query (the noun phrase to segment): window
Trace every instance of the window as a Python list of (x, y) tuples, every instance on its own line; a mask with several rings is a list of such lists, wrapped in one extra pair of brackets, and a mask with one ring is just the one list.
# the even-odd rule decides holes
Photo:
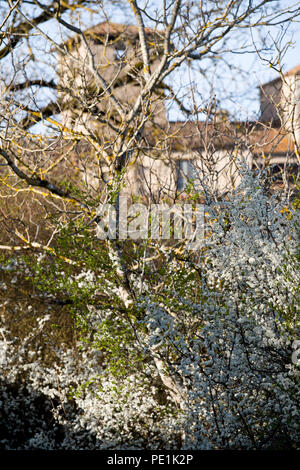
[(121, 46), (116, 47), (115, 52), (115, 59), (118, 61), (123, 61), (125, 58), (126, 53), (126, 49), (124, 45), (119, 45)]

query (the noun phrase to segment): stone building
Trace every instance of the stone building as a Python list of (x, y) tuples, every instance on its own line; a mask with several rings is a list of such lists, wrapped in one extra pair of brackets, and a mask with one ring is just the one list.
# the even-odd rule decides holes
[(299, 132), (300, 124), (300, 65), (298, 65), (281, 76), (279, 76), (273, 80), (262, 85), (260, 85), (260, 103), (261, 111), (260, 122), (269, 124), (273, 127), (277, 127), (282, 126), (290, 131), (295, 131), (298, 144), (300, 143), (300, 136)]
[[(117, 117), (109, 99), (103, 89), (96, 88), (95, 79), (87, 66), (90, 58), (81, 36), (77, 35), (68, 40), (64, 45), (69, 54), (63, 54), (59, 54), (58, 71), (62, 91), (59, 95), (63, 124), (67, 127), (84, 134), (92, 129), (100, 135), (107, 126), (101, 124), (101, 113), (105, 118), (108, 114), (112, 120)], [(85, 31), (85, 36), (92, 54), (95, 66), (110, 87), (114, 95), (122, 104), (125, 109), (133, 105), (139, 93), (143, 68), (143, 62), (139, 45), (139, 34), (136, 26), (104, 22)], [(155, 70), (159, 61), (162, 38), (159, 33), (146, 27), (146, 33), (149, 51), (151, 70)], [(167, 125), (167, 116), (164, 100), (159, 96), (163, 93), (157, 93), (153, 101), (151, 110), (152, 124)], [(73, 94), (75, 90), (80, 99)], [(72, 55), (73, 59), (68, 55)]]
[[(260, 86), (260, 98), (261, 114), (259, 122), (231, 122), (226, 114), (220, 119), (217, 113), (205, 122), (168, 122), (163, 90), (157, 91), (153, 101), (151, 118), (144, 130), (146, 147), (135, 163), (128, 170), (126, 176), (126, 191), (132, 194), (146, 196), (150, 193), (160, 196), (175, 196), (184, 192), (189, 184), (193, 183), (196, 188), (205, 183), (221, 193), (230, 190), (238, 185), (240, 178), (237, 168), (241, 159), (251, 168), (261, 168), (269, 166), (279, 182), (281, 173), (288, 167), (294, 171), (298, 171), (297, 145), (300, 141), (300, 101), (300, 66), (272, 81)], [(78, 66), (65, 55), (59, 57), (59, 76), (63, 91), (60, 95), (60, 101), (62, 108), (62, 119), (65, 126), (83, 134), (92, 129), (102, 141), (114, 138), (113, 131), (107, 128), (106, 117), (117, 120), (109, 99), (102, 90), (95, 90), (95, 82), (91, 74), (83, 64), (90, 59), (87, 55), (81, 37), (76, 36), (66, 41), (65, 46), (73, 56), (81, 59)], [(139, 36), (137, 27), (113, 23), (102, 23), (84, 32), (97, 68), (124, 107), (131, 107), (135, 101), (140, 89), (143, 64), (140, 49)], [(155, 70), (160, 59), (163, 34), (147, 28), (146, 35), (150, 49), (151, 71)], [(99, 164), (103, 175), (107, 170), (105, 163), (88, 161), (88, 155), (86, 162), (77, 162), (84, 167), (85, 182), (95, 188), (99, 180)], [(73, 89), (80, 93), (81, 101), (73, 97)], [(104, 119), (101, 123), (101, 112)]]

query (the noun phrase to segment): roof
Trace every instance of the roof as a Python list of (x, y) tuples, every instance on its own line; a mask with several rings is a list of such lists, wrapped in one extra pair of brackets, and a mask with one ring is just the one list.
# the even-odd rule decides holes
[(179, 151), (185, 151), (189, 149), (195, 149), (206, 148), (212, 144), (213, 144), (214, 148), (229, 148), (233, 146), (234, 138), (232, 131), (235, 129), (235, 124), (228, 121), (218, 123), (202, 121), (191, 121), (183, 122), (177, 121), (179, 122), (170, 122), (166, 133), (171, 144), (171, 149)]
[[(233, 122), (228, 120), (222, 122), (204, 121), (170, 122), (157, 139), (166, 144), (172, 151), (182, 153), (181, 158), (193, 151), (200, 151), (205, 149), (209, 152), (213, 152), (222, 149), (233, 149), (234, 147), (247, 148), (256, 156), (267, 156), (271, 154), (284, 155), (295, 152), (295, 145), (291, 134), (283, 128), (273, 128), (252, 122)], [(154, 138), (147, 134), (147, 140), (149, 144), (155, 146)]]
[(284, 76), (295, 75), (296, 75), (300, 74), (300, 64), (294, 67), (284, 74)]
[[(117, 23), (111, 22), (106, 21), (96, 25), (84, 31), (85, 37), (98, 38), (106, 42), (112, 41), (114, 42), (118, 39), (128, 39), (133, 42), (137, 41), (139, 38), (139, 30), (137, 26)], [(163, 32), (150, 28), (146, 27), (145, 32), (147, 36), (152, 38), (154, 37), (162, 39), (161, 34)], [(77, 34), (67, 40), (63, 43), (69, 47), (73, 47), (75, 42), (80, 39), (80, 35)]]

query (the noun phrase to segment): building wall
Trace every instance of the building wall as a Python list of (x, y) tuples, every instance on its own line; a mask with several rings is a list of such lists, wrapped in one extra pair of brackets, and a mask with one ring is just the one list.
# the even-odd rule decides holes
[(296, 144), (300, 147), (300, 75), (294, 74), (289, 76), (285, 77), (282, 88), (282, 104), (284, 120), (284, 124), (287, 130), (292, 133), (295, 139)]
[(205, 151), (197, 151), (186, 153), (176, 152), (172, 152), (164, 158), (156, 159), (149, 157), (144, 157), (142, 162), (137, 162), (133, 167), (129, 168), (127, 175), (127, 189), (124, 191), (131, 195), (149, 196), (150, 193), (157, 196), (163, 196), (174, 197), (184, 192), (188, 184), (191, 182), (195, 190), (201, 192), (205, 186), (213, 191), (223, 193), (231, 190), (239, 185), (241, 181), (241, 169), (242, 165), (246, 165), (251, 168), (253, 163), (253, 158), (249, 150), (219, 149), (214, 152), (213, 159), (211, 155), (205, 155)]
[(282, 98), (282, 83), (280, 79), (279, 79), (262, 86), (260, 90), (260, 111), (261, 109), (260, 121), (264, 123), (276, 123), (280, 122), (280, 109)]

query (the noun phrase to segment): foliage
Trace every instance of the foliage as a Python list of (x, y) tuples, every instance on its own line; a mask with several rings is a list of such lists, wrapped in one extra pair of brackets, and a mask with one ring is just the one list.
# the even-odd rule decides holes
[[(45, 369), (39, 361), (37, 351), (32, 350), (32, 361), (23, 363), (20, 349), (9, 349), (8, 342), (2, 341), (2, 362), (6, 383), (23, 388), (25, 375), (27, 396), (37, 393), (61, 401), (51, 409), (58, 427), (61, 422), (69, 429), (62, 442), (31, 439), (25, 445), (58, 448), (72, 446), (89, 448), (87, 430), (94, 436), (93, 445), (100, 448), (119, 447), (180, 446), (199, 449), (224, 449), (299, 448), (299, 366), (291, 361), (293, 341), (299, 337), (299, 215), (295, 210), (287, 217), (286, 204), (278, 195), (268, 196), (260, 179), (246, 172), (241, 185), (233, 194), (207, 206), (207, 241), (199, 253), (176, 252), (161, 245), (159, 261), (149, 261), (142, 288), (135, 291), (135, 300), (126, 307), (119, 299), (121, 284), (117, 271), (100, 241), (95, 257), (95, 246), (88, 242), (88, 234), (76, 240), (65, 232), (56, 249), (56, 257), (49, 262), (48, 255), (38, 258), (33, 269), (38, 287), (70, 301), (70, 307), (81, 333), (81, 346), (75, 361), (70, 350), (56, 349), (58, 361)], [(63, 259), (67, 244), (67, 254), (82, 263), (81, 267), (68, 264)], [(127, 267), (134, 265), (134, 250), (127, 247)], [(78, 436), (73, 429), (85, 429), (82, 444), (77, 443)], [(72, 410), (61, 415), (57, 411), (60, 407)], [(111, 438), (110, 444), (102, 440), (104, 435)], [(138, 274), (133, 272), (131, 281), (138, 280)], [(162, 361), (162, 370), (157, 369), (157, 360)], [(46, 321), (47, 317), (39, 322), (39, 328)], [(5, 327), (1, 333), (5, 339)]]

